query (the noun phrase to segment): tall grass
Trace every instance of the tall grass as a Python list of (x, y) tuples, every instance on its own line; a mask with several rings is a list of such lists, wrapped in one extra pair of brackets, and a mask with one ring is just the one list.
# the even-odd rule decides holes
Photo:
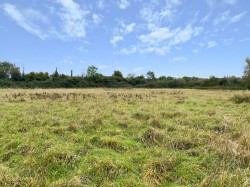
[(247, 101), (248, 93), (237, 91), (183, 90), (157, 89), (101, 89), (69, 90), (65, 89), (53, 90), (29, 90), (1, 89), (0, 97), (0, 186), (154, 186), (250, 186), (250, 107)]

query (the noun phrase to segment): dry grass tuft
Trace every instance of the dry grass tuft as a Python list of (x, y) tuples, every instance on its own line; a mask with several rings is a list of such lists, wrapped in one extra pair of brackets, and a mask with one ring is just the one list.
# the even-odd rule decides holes
[(150, 160), (145, 166), (143, 172), (143, 179), (151, 186), (160, 186), (163, 181), (172, 181), (173, 179), (171, 172), (173, 172), (174, 167), (174, 163), (173, 160), (165, 158), (166, 159), (162, 159)]

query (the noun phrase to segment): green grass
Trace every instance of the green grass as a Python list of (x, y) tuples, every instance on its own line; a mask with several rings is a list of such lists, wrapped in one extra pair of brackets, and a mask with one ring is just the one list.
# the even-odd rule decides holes
[(112, 186), (234, 186), (250, 186), (250, 106), (247, 99), (250, 93), (246, 91), (227, 91), (151, 89), (99, 89), (69, 90), (65, 89), (45, 90), (34, 90), (0, 89), (0, 186)]

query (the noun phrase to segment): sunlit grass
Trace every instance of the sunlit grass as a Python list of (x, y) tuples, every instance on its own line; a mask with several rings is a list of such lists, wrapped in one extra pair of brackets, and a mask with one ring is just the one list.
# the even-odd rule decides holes
[[(1, 89), (0, 97), (0, 186), (250, 186), (250, 107), (249, 102), (244, 102), (250, 93), (246, 91), (177, 90), (163, 89), (84, 89), (27, 90)], [(238, 102), (244, 95), (243, 102)]]

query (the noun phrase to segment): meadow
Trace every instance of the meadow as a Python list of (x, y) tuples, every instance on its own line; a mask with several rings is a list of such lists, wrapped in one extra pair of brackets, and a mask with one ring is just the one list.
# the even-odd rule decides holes
[(224, 186), (250, 186), (250, 91), (196, 90), (164, 89), (37, 89), (0, 89), (0, 186), (70, 186), (74, 187), (87, 186), (203, 186), (219, 187)]

